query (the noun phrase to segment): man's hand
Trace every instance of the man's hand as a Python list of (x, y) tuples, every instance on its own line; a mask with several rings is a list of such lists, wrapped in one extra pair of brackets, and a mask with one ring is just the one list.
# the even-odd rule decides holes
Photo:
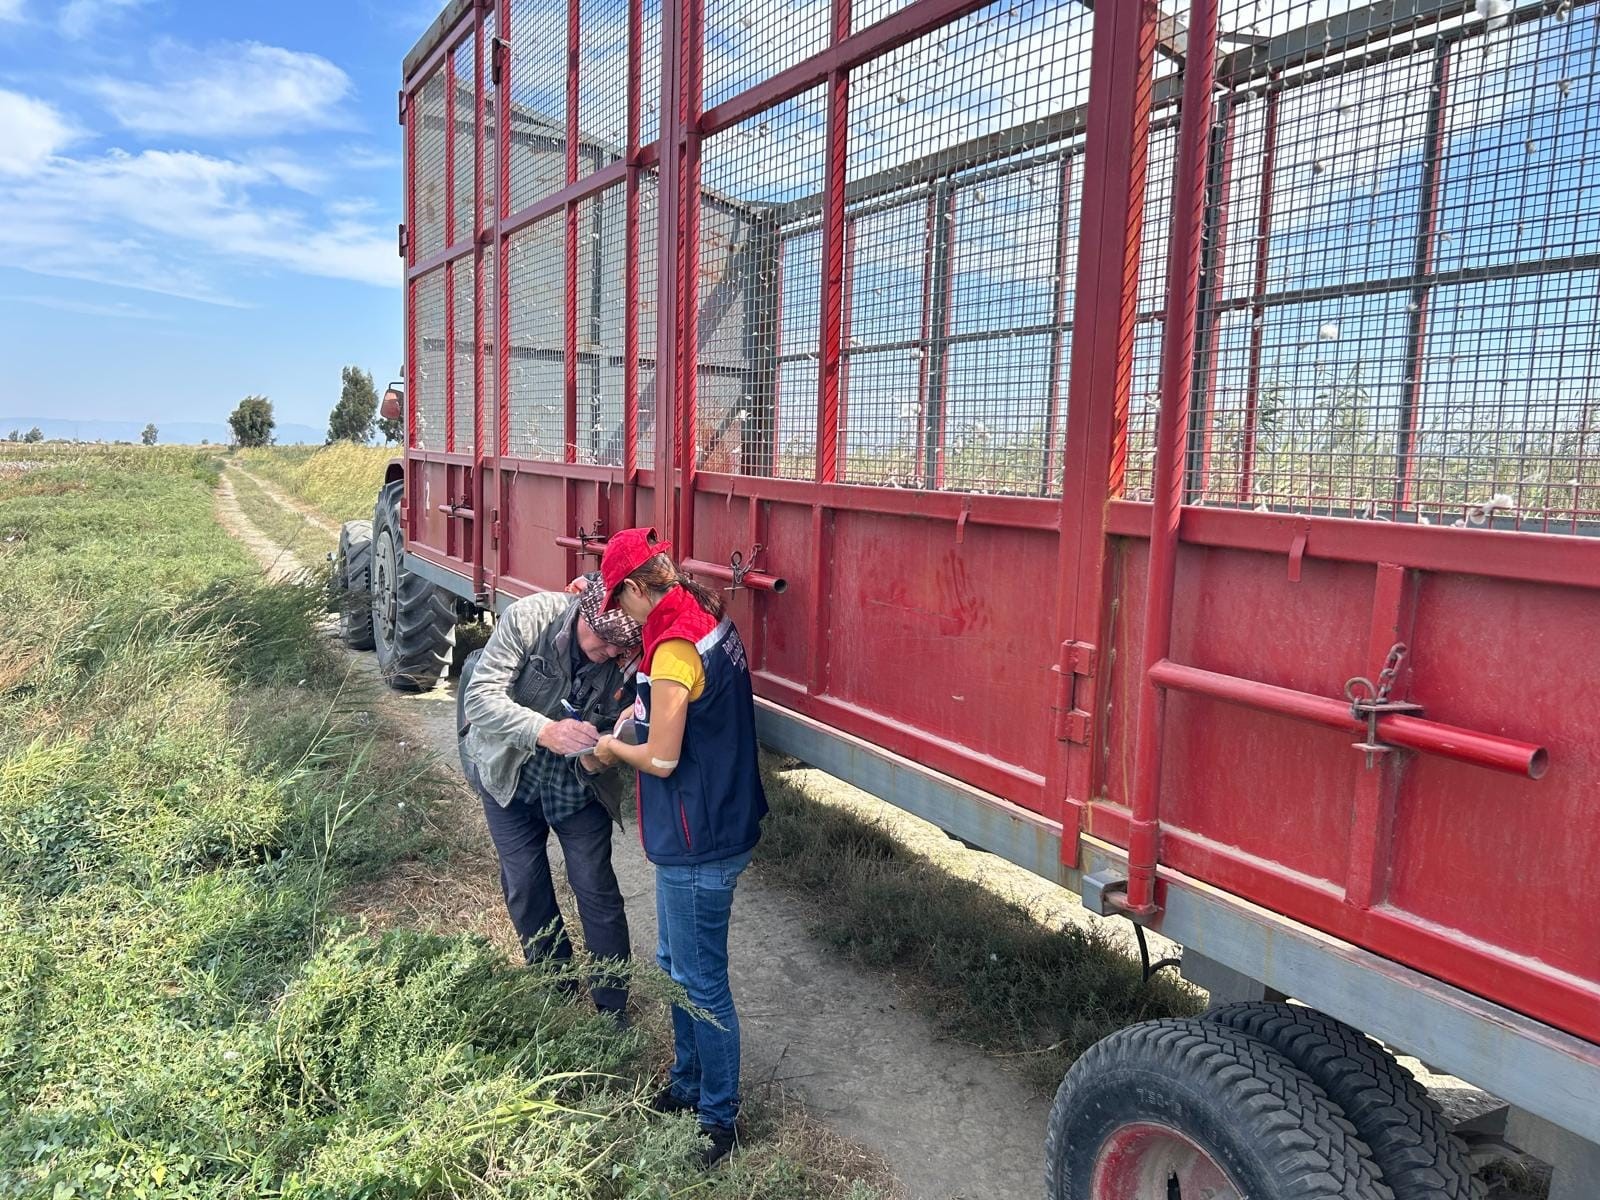
[(586, 750), (594, 746), (599, 738), (599, 730), (592, 723), (571, 719), (565, 719), (548, 723), (537, 736), (537, 745), (556, 754), (567, 755)]
[(565, 587), (564, 591), (568, 594), (581, 594), (587, 589), (589, 582), (588, 576), (580, 575), (574, 579)]

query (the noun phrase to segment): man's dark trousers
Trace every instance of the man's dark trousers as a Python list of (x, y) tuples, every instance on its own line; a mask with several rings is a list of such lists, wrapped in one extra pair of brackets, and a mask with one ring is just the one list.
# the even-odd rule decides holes
[[(502, 884), (509, 913), (529, 963), (549, 959), (568, 961), (572, 953), (555, 895), (547, 849), (551, 826), (538, 806), (517, 798), (504, 808), (480, 787), (487, 825), (500, 860)], [(601, 804), (594, 800), (553, 826), (564, 856), (568, 880), (575, 894), (588, 952), (596, 958), (625, 959), (630, 955), (629, 931), (621, 892), (611, 861), (611, 819)], [(619, 1012), (626, 1007), (627, 991), (615, 978), (598, 976), (592, 982), (592, 994), (599, 1010)]]

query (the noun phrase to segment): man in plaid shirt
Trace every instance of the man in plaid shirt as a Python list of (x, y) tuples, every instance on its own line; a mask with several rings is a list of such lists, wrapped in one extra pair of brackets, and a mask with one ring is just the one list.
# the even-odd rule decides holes
[[(541, 593), (514, 601), (499, 617), (486, 647), (469, 656), (463, 668), (458, 701), (461, 761), (467, 779), (481, 795), (488, 827), (500, 861), (503, 893), (528, 962), (570, 959), (572, 951), (556, 900), (547, 851), (549, 832), (558, 837), (590, 954), (600, 959), (630, 958), (629, 932), (621, 893), (611, 862), (611, 826), (620, 821), (623, 780), (585, 752), (634, 704), (633, 672), (640, 639), (639, 627), (620, 613), (603, 611), (602, 585), (596, 577), (575, 594)], [(595, 1006), (626, 1026), (627, 991), (624, 982), (603, 972), (590, 979)]]

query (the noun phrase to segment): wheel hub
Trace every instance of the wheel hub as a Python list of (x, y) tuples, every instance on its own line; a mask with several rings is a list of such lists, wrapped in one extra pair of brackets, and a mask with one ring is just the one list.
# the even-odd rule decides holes
[(1179, 1130), (1150, 1121), (1121, 1126), (1103, 1145), (1095, 1165), (1091, 1200), (1245, 1200), (1242, 1192), (1203, 1148)]
[(397, 563), (393, 538), (386, 530), (380, 537), (374, 558), (373, 607), (381, 635), (385, 643), (392, 643), (398, 612), (397, 579)]

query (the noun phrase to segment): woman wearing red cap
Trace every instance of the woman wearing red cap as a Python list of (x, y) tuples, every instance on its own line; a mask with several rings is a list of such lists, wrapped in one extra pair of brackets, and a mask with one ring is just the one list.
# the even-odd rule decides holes
[(639, 824), (646, 855), (655, 866), (660, 966), (686, 990), (688, 1001), (715, 1021), (694, 1020), (684, 1009), (674, 1006), (675, 1060), (669, 1084), (655, 1102), (660, 1111), (697, 1110), (702, 1130), (711, 1142), (705, 1165), (720, 1161), (734, 1146), (740, 1064), (739, 1027), (728, 978), (728, 936), (732, 899), (738, 876), (749, 863), (767, 807), (759, 772), (751, 681), (744, 646), (717, 594), (682, 576), (652, 529), (627, 529), (610, 537), (600, 567), (609, 605), (618, 607), (643, 628), (643, 653), (634, 712), (638, 745), (604, 736), (594, 752), (603, 763), (623, 762), (639, 771)]

